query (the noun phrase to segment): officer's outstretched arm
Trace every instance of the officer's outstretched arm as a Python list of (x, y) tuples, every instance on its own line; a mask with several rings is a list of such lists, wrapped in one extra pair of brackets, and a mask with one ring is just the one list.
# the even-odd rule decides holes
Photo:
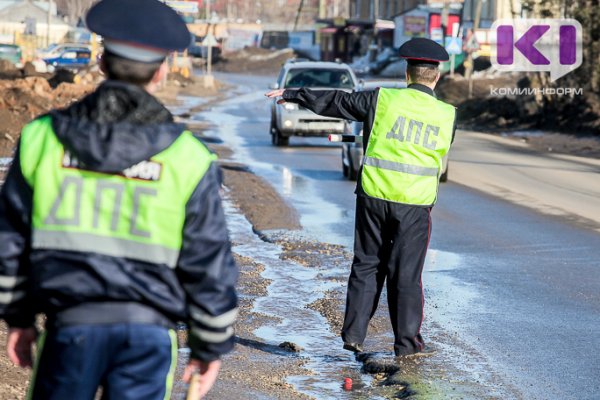
[(0, 319), (5, 320), (10, 327), (21, 328), (33, 327), (35, 317), (28, 287), (29, 266), (30, 231), (33, 191), (23, 176), (21, 169), (19, 145), (0, 194)]
[(177, 268), (177, 274), (187, 298), (190, 331), (188, 341), (191, 351), (191, 358), (206, 362), (216, 360), (233, 348), (234, 342), (234, 332), (233, 327), (237, 314), (237, 298), (235, 287), (238, 275), (238, 269), (234, 262), (219, 193), (220, 181), (217, 167), (213, 163), (190, 198), (186, 208), (186, 218), (183, 234), (183, 244)]
[(282, 89), (267, 93), (267, 97), (281, 96), (283, 101), (297, 103), (319, 115), (358, 121), (365, 121), (370, 110), (374, 109), (376, 105), (377, 95), (378, 91), (370, 91), (349, 93), (339, 90), (314, 90), (307, 88), (302, 88), (298, 90)]

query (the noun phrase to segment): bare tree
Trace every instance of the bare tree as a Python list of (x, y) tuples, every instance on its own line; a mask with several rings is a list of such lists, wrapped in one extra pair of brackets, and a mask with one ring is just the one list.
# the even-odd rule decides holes
[(524, 8), (529, 11), (532, 17), (541, 18), (574, 18), (581, 23), (583, 30), (583, 63), (580, 67), (556, 81), (551, 83), (547, 73), (528, 73), (529, 85), (534, 88), (551, 87), (570, 87), (583, 89), (583, 95), (573, 97), (569, 96), (535, 95), (535, 101), (539, 109), (538, 116), (545, 125), (569, 127), (569, 131), (573, 134), (583, 131), (600, 133), (600, 126), (598, 119), (600, 84), (600, 0), (527, 0), (523, 2)]

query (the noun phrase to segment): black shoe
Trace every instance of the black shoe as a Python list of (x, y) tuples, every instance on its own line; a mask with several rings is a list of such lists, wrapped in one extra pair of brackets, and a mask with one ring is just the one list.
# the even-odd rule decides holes
[(423, 349), (420, 351), (415, 353), (404, 355), (400, 355), (396, 354), (397, 357), (415, 358), (416, 357), (426, 357), (431, 356), (437, 353), (437, 350), (436, 350), (430, 346), (426, 345), (425, 345)]
[(358, 353), (362, 352), (363, 350), (362, 344), (354, 343), (348, 343), (344, 342), (343, 349), (348, 350), (353, 352)]

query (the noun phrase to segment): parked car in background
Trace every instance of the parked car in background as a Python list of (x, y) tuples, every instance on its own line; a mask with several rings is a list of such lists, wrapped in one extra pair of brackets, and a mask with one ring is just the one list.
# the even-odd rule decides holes
[(86, 48), (82, 47), (80, 48), (69, 48), (58, 52), (43, 60), (47, 65), (50, 70), (58, 68), (75, 69), (81, 68), (87, 66), (91, 60), (91, 51)]
[(202, 38), (195, 35), (192, 35), (192, 40), (190, 45), (187, 50), (188, 50), (188, 55), (192, 57), (194, 57), (201, 58), (203, 54), (201, 42), (202, 42)]
[[(288, 60), (281, 69), (277, 82), (271, 85), (272, 89), (282, 88), (287, 89), (297, 89), (306, 87), (317, 90), (334, 89), (344, 90), (350, 92), (356, 90), (358, 82), (351, 68), (347, 64), (330, 62), (317, 62), (301, 60)], [(344, 133), (348, 124), (345, 120), (334, 118), (319, 116), (295, 103), (286, 103), (282, 106), (277, 106), (275, 98), (271, 108), (271, 119), (270, 132), (272, 136), (272, 143), (277, 146), (283, 146), (288, 145), (290, 136), (326, 136), (332, 133)]]
[(377, 48), (371, 49), (363, 56), (355, 59), (350, 65), (354, 72), (359, 76), (377, 76), (385, 78), (390, 77), (399, 77), (404, 78), (405, 74), (406, 61), (399, 57), (397, 49), (386, 47), (379, 51)]
[[(344, 176), (351, 180), (357, 179), (364, 153), (363, 143), (351, 142), (349, 143), (345, 142), (342, 145), (342, 171)], [(377, 81), (362, 82), (357, 90), (362, 91), (374, 90), (377, 88), (406, 88), (406, 82), (398, 80), (379, 80)], [(352, 121), (345, 134), (351, 134), (361, 136), (363, 135), (363, 122)], [(443, 157), (442, 173), (440, 177), (440, 182), (446, 182), (448, 178), (448, 156)]]
[(22, 51), (20, 46), (11, 44), (0, 44), (0, 59), (9, 61), (14, 64), (18, 67), (22, 67)]
[(41, 59), (54, 58), (58, 56), (63, 52), (69, 50), (75, 50), (86, 49), (91, 51), (91, 47), (87, 45), (80, 43), (55, 43), (50, 45), (46, 48), (40, 49), (36, 52), (36, 56)]

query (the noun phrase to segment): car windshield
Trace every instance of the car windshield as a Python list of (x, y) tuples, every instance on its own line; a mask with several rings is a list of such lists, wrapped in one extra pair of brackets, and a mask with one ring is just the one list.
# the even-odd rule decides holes
[(298, 68), (289, 71), (285, 79), (284, 88), (301, 87), (320, 87), (346, 89), (351, 89), (355, 87), (350, 72), (342, 69), (320, 69), (308, 68), (304, 69)]

